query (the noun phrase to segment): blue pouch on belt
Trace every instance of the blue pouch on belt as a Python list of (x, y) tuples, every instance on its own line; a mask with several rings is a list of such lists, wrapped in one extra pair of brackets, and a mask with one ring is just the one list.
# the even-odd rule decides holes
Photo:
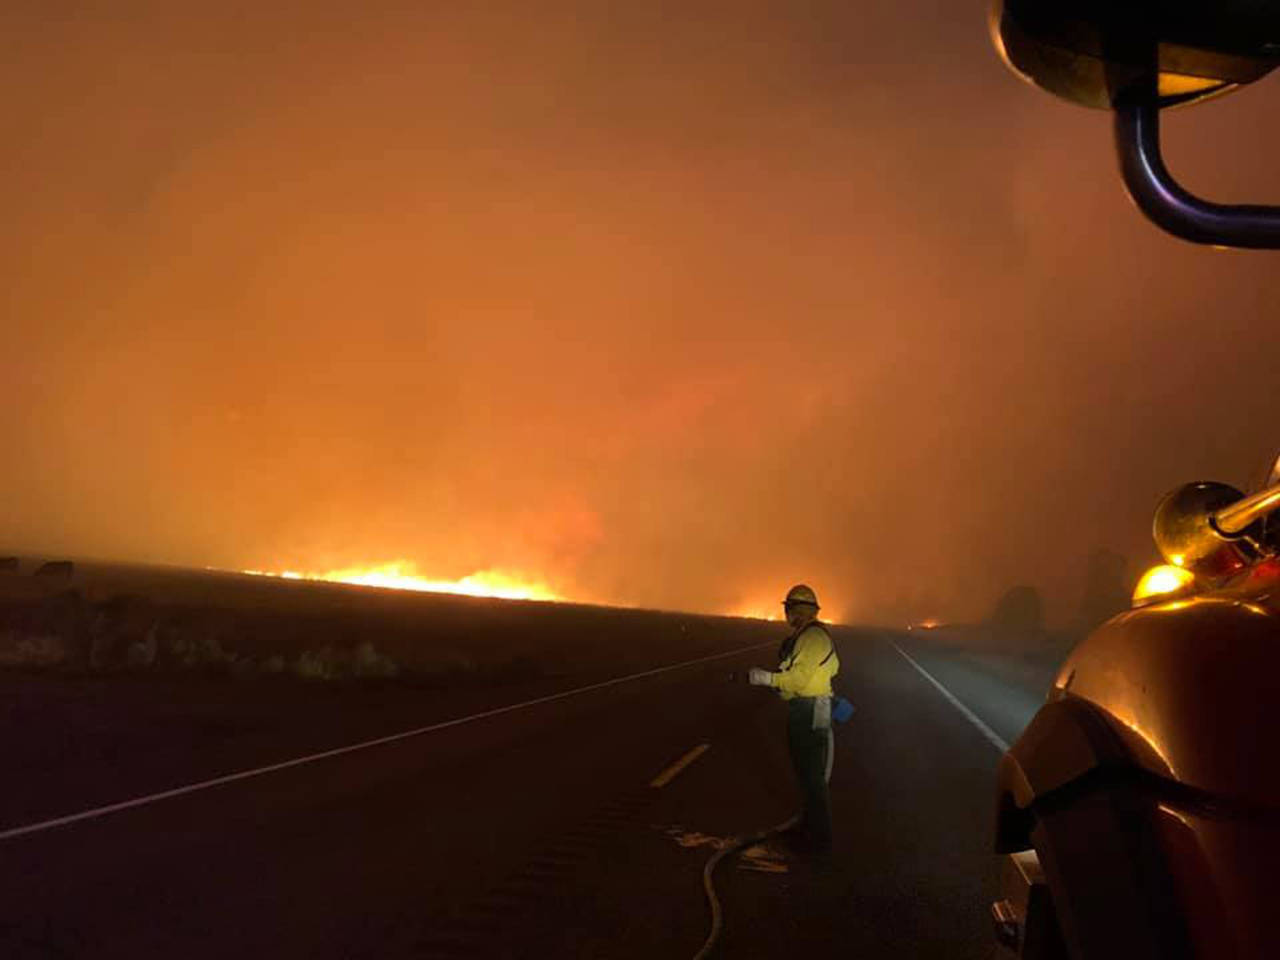
[(854, 714), (855, 709), (851, 702), (843, 697), (837, 695), (832, 697), (831, 716), (833, 721), (840, 724), (846, 723)]

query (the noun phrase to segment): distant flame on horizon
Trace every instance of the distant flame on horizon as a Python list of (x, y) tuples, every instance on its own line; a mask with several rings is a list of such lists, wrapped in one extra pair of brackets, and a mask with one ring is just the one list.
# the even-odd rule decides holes
[(783, 617), (780, 605), (773, 604), (771, 605), (744, 605), (733, 610), (728, 615), (734, 617), (771, 621), (781, 621)]
[(241, 570), (243, 574), (294, 580), (319, 581), (402, 590), (518, 600), (561, 601), (566, 599), (542, 584), (526, 582), (518, 577), (495, 570), (480, 571), (456, 580), (432, 580), (419, 576), (413, 563), (406, 561), (396, 561), (369, 568), (351, 568), (318, 573), (287, 570), (281, 571)]

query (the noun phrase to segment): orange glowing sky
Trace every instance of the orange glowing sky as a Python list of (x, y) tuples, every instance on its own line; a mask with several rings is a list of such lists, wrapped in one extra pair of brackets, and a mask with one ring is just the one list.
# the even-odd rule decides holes
[[(1277, 449), (1274, 337), (1260, 336), (1280, 297), (1280, 254), (1220, 254), (1176, 243), (1139, 219), (1119, 190), (1104, 116), (1056, 102), (1010, 77), (990, 49), (980, 5), (721, 3), (670, 6), (500, 2), (483, 6), (305, 3), (102, 6), (19, 2), (0, 15), (12, 43), (0, 68), (5, 121), (3, 275), (0, 545), (37, 550), (237, 569), (323, 573), (403, 563), (435, 582), (496, 570), (570, 599), (700, 611), (769, 611), (793, 581), (811, 581), (843, 619), (978, 616), (1011, 583), (1038, 584), (1056, 617), (1074, 610), (1086, 553), (1104, 545), (1145, 561), (1154, 499), (1184, 479), (1243, 481)], [(1192, 187), (1221, 200), (1280, 200), (1279, 79), (1168, 120), (1169, 163)]]

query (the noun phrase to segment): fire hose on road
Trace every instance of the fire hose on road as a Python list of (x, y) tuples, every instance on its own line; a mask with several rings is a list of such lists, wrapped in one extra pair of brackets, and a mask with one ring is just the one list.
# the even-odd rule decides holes
[(719, 900), (714, 887), (713, 876), (716, 867), (722, 859), (729, 855), (791, 828), (799, 822), (799, 815), (795, 815), (782, 823), (742, 838), (731, 838), (709, 858), (703, 869), (703, 884), (711, 915), (711, 929), (703, 945), (694, 956), (693, 960), (703, 960), (710, 955), (720, 936), (723, 926), (723, 918)]

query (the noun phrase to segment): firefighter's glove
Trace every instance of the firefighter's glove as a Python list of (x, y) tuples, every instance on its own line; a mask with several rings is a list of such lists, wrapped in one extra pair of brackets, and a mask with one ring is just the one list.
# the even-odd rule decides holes
[(773, 686), (773, 673), (760, 668), (751, 668), (748, 676), (748, 680), (751, 685)]

